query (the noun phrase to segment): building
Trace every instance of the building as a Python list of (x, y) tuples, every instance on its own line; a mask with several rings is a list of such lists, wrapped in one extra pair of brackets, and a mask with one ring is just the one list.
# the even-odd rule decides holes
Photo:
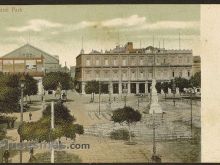
[(38, 80), (39, 90), (40, 91), (42, 91), (42, 77), (43, 77), (45, 73), (59, 71), (60, 69), (59, 59), (58, 56), (53, 56), (29, 44), (25, 44), (25, 45), (16, 49), (9, 53), (8, 53), (0, 58), (0, 72), (7, 73), (15, 73), (13, 74), (20, 73), (28, 73), (28, 74), (33, 76), (34, 78)]
[(176, 77), (181, 77), (189, 79), (192, 73), (192, 50), (167, 50), (163, 48), (155, 48), (151, 46), (145, 48), (137, 49), (133, 48), (133, 42), (129, 42), (124, 46), (116, 46), (116, 48), (112, 50), (103, 52), (99, 52), (94, 50), (86, 55), (82, 49), (80, 54), (76, 58), (76, 69), (75, 76), (78, 83), (78, 87), (80, 92), (85, 93), (84, 89), (86, 82), (93, 80), (100, 81), (108, 85), (109, 89), (111, 93), (123, 93), (123, 88), (127, 88), (127, 93), (146, 93), (150, 92), (150, 88), (153, 74), (153, 67), (155, 67), (155, 74), (156, 80), (161, 82), (168, 81)]
[(198, 72), (201, 72), (201, 60), (200, 56), (193, 56), (193, 62), (192, 69), (192, 73), (193, 75)]

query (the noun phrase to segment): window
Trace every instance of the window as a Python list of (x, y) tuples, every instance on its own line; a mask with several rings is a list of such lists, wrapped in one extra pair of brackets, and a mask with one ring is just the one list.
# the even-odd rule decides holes
[(179, 72), (179, 77), (182, 77), (182, 71)]
[(133, 71), (132, 70), (131, 79), (135, 79), (135, 72)]
[(114, 66), (118, 65), (117, 64), (116, 58), (114, 58), (113, 63)]
[(191, 62), (190, 61), (190, 57), (187, 57), (187, 63)]
[(98, 67), (99, 63), (99, 59), (96, 59), (96, 64)]
[(116, 71), (114, 71), (114, 78), (117, 79), (118, 77), (118, 72)]
[(96, 79), (99, 79), (100, 78), (99, 73), (99, 71), (96, 71), (96, 77), (95, 75)]
[(105, 58), (105, 65), (108, 65), (108, 60), (109, 59)]
[(90, 59), (87, 58), (86, 61), (86, 66), (90, 66)]
[(125, 66), (126, 64), (126, 59), (123, 59), (122, 65)]
[(160, 61), (158, 57), (157, 59), (157, 63), (161, 62)]
[(190, 71), (188, 71), (188, 77), (190, 77)]
[(144, 78), (143, 73), (143, 71), (141, 71), (140, 74), (140, 78), (143, 79)]
[(135, 59), (133, 58), (131, 58), (131, 65), (135, 65)]
[(182, 57), (179, 57), (179, 64), (183, 63), (182, 62)]
[(172, 73), (172, 77), (176, 76), (175, 75), (174, 70)]
[(148, 74), (148, 77), (151, 78), (153, 77), (153, 73), (151, 69)]
[(123, 72), (123, 79), (127, 78), (126, 77), (126, 72)]
[(140, 61), (140, 65), (143, 65), (143, 59), (141, 57)]
[(166, 60), (165, 57), (163, 63), (166, 63)]

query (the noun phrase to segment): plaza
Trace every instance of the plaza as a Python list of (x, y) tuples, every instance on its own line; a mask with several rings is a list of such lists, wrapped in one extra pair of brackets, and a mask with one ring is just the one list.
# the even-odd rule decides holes
[[(83, 149), (75, 150), (65, 149), (66, 152), (79, 156), (82, 163), (101, 162), (151, 162), (152, 148), (152, 127), (150, 126), (152, 122), (149, 115), (142, 113), (146, 108), (149, 101), (149, 96), (139, 97), (139, 106), (138, 103), (138, 96), (132, 95), (127, 95), (127, 105), (139, 110), (143, 115), (141, 121), (132, 126), (131, 130), (136, 136), (132, 139), (138, 144), (134, 145), (126, 145), (124, 140), (114, 140), (109, 137), (109, 133), (113, 130), (128, 127), (125, 125), (119, 125), (110, 120), (111, 118), (112, 111), (119, 107), (124, 107), (124, 99), (118, 94), (112, 95), (111, 107), (109, 107), (109, 95), (105, 94), (101, 95), (101, 99), (100, 114), (99, 109), (98, 95), (95, 95), (95, 99), (94, 103), (90, 103), (90, 95), (82, 95), (74, 91), (68, 91), (68, 101), (64, 104), (70, 109), (70, 113), (76, 118), (76, 123), (84, 125), (84, 134), (76, 137), (74, 143), (83, 144), (90, 144), (90, 149), (84, 150)], [(163, 117), (158, 119), (160, 125), (156, 130), (156, 144), (157, 152), (162, 158), (162, 162), (200, 162), (200, 131), (201, 127), (200, 122), (200, 107), (201, 102), (198, 100), (193, 100), (192, 109), (193, 107), (193, 138), (197, 140), (191, 143), (190, 116), (190, 101), (186, 99), (178, 99), (174, 108), (172, 96), (167, 96), (166, 101), (163, 95), (159, 94), (159, 102), (165, 113)], [(32, 96), (33, 102), (31, 106), (33, 117), (33, 121), (39, 120), (42, 114), (42, 104), (38, 96)], [(7, 131), (7, 137), (14, 142), (19, 142), (19, 136), (16, 127)], [(29, 151), (23, 151), (23, 162), (28, 162), (29, 158)], [(10, 159), (11, 162), (19, 162), (19, 152)], [(51, 99), (55, 97), (51, 95), (46, 95), (46, 104), (50, 104)], [(29, 121), (28, 112), (24, 112), (24, 121)], [(63, 138), (60, 140), (64, 143), (71, 143), (71, 140)], [(48, 150), (35, 150), (34, 153), (42, 153)], [(19, 119), (19, 113), (13, 113), (12, 116), (17, 116)]]

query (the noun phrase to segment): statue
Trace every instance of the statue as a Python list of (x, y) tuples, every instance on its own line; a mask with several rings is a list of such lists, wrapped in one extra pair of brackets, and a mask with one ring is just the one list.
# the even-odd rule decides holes
[(154, 79), (152, 80), (151, 93), (152, 93), (151, 100), (150, 109), (149, 113), (151, 114), (156, 113), (162, 113), (162, 109), (158, 102), (158, 98), (157, 91), (155, 85), (156, 87), (156, 80)]

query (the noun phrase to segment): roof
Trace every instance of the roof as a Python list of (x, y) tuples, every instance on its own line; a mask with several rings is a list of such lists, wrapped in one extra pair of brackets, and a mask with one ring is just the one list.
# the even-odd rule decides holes
[(40, 49), (33, 46), (29, 44), (26, 44), (8, 53), (1, 57), (4, 58), (18, 58), (16, 59), (21, 58), (41, 58), (42, 55), (45, 59), (51, 58), (57, 62), (59, 62), (59, 60), (53, 56)]

